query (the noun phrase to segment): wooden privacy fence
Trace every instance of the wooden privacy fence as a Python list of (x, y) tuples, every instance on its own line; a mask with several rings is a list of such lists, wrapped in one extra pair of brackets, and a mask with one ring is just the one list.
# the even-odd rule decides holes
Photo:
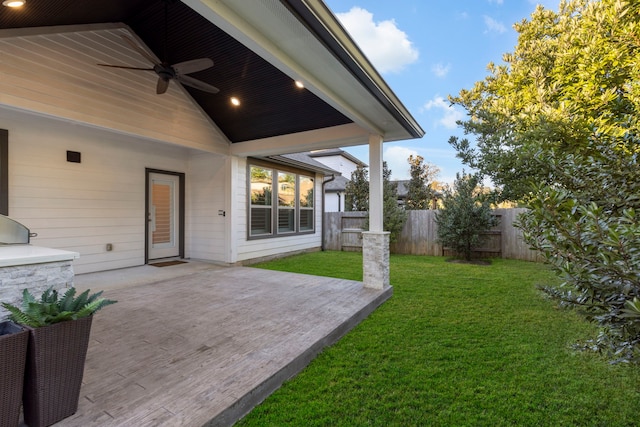
[[(483, 257), (497, 257), (530, 261), (542, 261), (539, 253), (530, 249), (523, 240), (521, 231), (513, 226), (518, 214), (526, 210), (522, 208), (494, 209), (492, 213), (500, 219), (498, 225), (486, 233), (487, 239), (483, 247), (475, 249), (476, 255)], [(437, 225), (435, 220), (436, 210), (410, 210), (404, 227), (396, 243), (392, 243), (390, 249), (391, 253), (404, 254), (442, 256), (452, 255), (449, 251), (437, 242)], [(325, 216), (325, 229), (324, 246), (326, 250), (349, 251), (362, 251), (362, 232), (366, 222), (367, 212), (327, 212)]]

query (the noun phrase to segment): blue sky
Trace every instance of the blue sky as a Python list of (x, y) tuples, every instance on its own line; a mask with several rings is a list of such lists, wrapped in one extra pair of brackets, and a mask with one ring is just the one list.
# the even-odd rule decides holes
[[(503, 53), (512, 52), (517, 42), (517, 35), (512, 24), (529, 18), (538, 3), (549, 9), (557, 10), (559, 0), (324, 0), (327, 4), (425, 131), (425, 136), (419, 140), (391, 142), (384, 145), (384, 158), (392, 169), (392, 179), (408, 179), (409, 169), (406, 160), (410, 154), (418, 154), (441, 169), (437, 181), (452, 183), (456, 173), (462, 171), (464, 166), (455, 156), (455, 152), (447, 142), (451, 135), (462, 136), (461, 131), (454, 122), (465, 117), (464, 111), (458, 107), (449, 107), (447, 95), (457, 95), (462, 88), (470, 89), (476, 81), (484, 79), (488, 62), (501, 63)], [(363, 161), (368, 162), (368, 146), (344, 148)]]

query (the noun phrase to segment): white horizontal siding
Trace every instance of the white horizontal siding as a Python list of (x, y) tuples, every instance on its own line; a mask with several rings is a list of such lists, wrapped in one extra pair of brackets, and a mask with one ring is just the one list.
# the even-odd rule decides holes
[[(145, 202), (145, 168), (149, 168), (188, 173), (190, 151), (179, 147), (157, 143), (16, 111), (0, 108), (0, 127), (9, 130), (9, 215), (38, 234), (31, 242), (37, 245), (80, 252), (80, 258), (73, 263), (76, 273), (82, 273), (144, 264)], [(66, 150), (81, 151), (81, 163), (66, 162)], [(106, 252), (106, 243), (113, 244), (113, 251)]]
[(353, 172), (357, 169), (357, 165), (350, 160), (341, 155), (334, 156), (323, 156), (313, 157), (316, 161), (320, 162), (333, 169), (340, 172), (345, 178), (350, 179)]
[[(321, 177), (316, 175), (316, 232), (311, 234), (247, 241), (246, 159), (235, 158), (236, 168), (230, 168), (226, 157), (166, 145), (0, 107), (0, 128), (9, 129), (9, 215), (39, 234), (31, 240), (33, 244), (78, 252), (82, 256), (74, 263), (77, 274), (144, 264), (145, 198), (145, 167), (186, 173), (186, 257), (225, 262), (234, 262), (321, 247)], [(81, 152), (81, 164), (66, 162), (66, 150)], [(235, 182), (231, 186), (227, 173), (235, 169)], [(226, 234), (233, 221), (234, 234)], [(107, 243), (113, 244), (113, 251), (106, 252)], [(226, 210), (226, 216), (217, 215), (219, 210)], [(236, 239), (230, 247), (229, 235)], [(228, 193), (232, 187), (234, 192), (233, 197)], [(230, 205), (228, 200), (234, 200), (236, 205)]]
[[(321, 177), (316, 175), (316, 232), (312, 234), (247, 241), (246, 158), (228, 158), (229, 142), (183, 89), (172, 82), (166, 95), (155, 95), (156, 77), (155, 73), (99, 67), (97, 63), (147, 66), (145, 60), (120, 37), (129, 33), (125, 27), (100, 30), (73, 31), (57, 34), (9, 36), (5, 31), (0, 39), (0, 76), (0, 128), (9, 129), (9, 215), (39, 234), (33, 244), (79, 252), (81, 256), (74, 264), (77, 273), (106, 270), (144, 264), (145, 199), (145, 167), (186, 173), (186, 256), (206, 260), (233, 262), (319, 247), (321, 243)], [(79, 164), (66, 162), (66, 150), (81, 152), (82, 160)], [(107, 243), (113, 244), (113, 251), (106, 252)], [(226, 210), (226, 216), (217, 215), (220, 210)]]
[(126, 35), (137, 40), (126, 28), (78, 31), (55, 34), (27, 35), (13, 37), (7, 36), (0, 38), (0, 50), (2, 54), (0, 88), (0, 104), (23, 109), (117, 131), (212, 152), (227, 153), (229, 145), (227, 140), (184, 90), (172, 81), (166, 94), (155, 95), (157, 75), (153, 72), (128, 70), (97, 66), (98, 63), (147, 67), (147, 62), (120, 37)]
[(218, 211), (224, 211), (226, 207), (226, 185), (227, 181), (224, 157), (205, 154), (197, 154), (190, 159), (190, 164), (188, 184), (189, 188), (188, 214), (189, 220), (188, 235), (187, 256), (192, 258), (226, 262), (225, 258), (227, 243), (225, 233), (225, 229), (228, 217), (219, 215)]

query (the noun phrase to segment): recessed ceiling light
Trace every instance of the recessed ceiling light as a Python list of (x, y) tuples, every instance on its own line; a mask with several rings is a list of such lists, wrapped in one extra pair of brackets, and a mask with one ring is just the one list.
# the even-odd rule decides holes
[(235, 106), (239, 106), (240, 105), (240, 101), (239, 99), (235, 97), (231, 97), (230, 100), (231, 104)]
[(302, 81), (296, 80), (295, 83), (296, 87), (301, 88), (301, 89), (304, 88), (304, 85)]
[(23, 6), (26, 2), (26, 0), (5, 0), (1, 2), (3, 6), (13, 8), (17, 8)]

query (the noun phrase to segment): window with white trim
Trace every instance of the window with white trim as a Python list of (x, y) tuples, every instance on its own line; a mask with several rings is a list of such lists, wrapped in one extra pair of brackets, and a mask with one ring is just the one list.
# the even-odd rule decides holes
[(251, 166), (250, 171), (250, 203), (251, 207), (250, 212), (250, 236), (255, 236), (268, 235), (272, 234), (272, 209), (273, 179), (273, 173), (271, 170), (255, 166)]
[(299, 176), (299, 231), (313, 231), (314, 227), (314, 182), (313, 178), (303, 176)]
[(250, 164), (248, 177), (250, 211), (248, 217), (249, 221), (248, 232), (248, 238), (257, 238), (274, 237), (314, 232), (315, 228), (314, 220), (315, 214), (314, 199), (315, 195), (314, 178), (305, 174), (275, 167)]

